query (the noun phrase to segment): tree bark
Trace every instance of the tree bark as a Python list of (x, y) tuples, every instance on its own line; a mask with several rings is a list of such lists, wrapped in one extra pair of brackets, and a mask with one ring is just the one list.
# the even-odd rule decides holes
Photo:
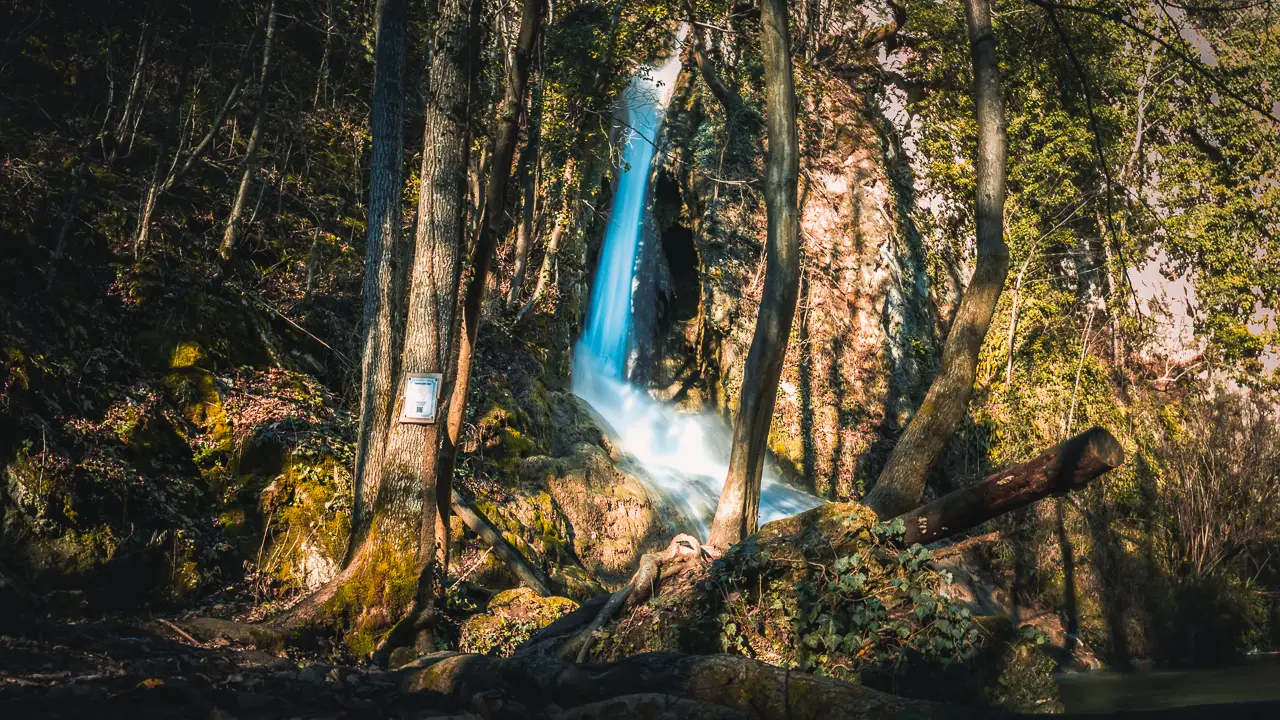
[(442, 440), (437, 480), (441, 524), (438, 528), (442, 551), (447, 557), (448, 514), (460, 432), (467, 401), (470, 377), (484, 298), (497, 241), (500, 235), (515, 148), (518, 141), (521, 110), (524, 100), (532, 51), (540, 31), (546, 0), (525, 0), (517, 43), (509, 70), (504, 96), (501, 102), (498, 132), (494, 144), (480, 230), (471, 260), (472, 272), (463, 303), (462, 332), (460, 340), (455, 381), (449, 401), (446, 432)]
[(574, 220), (576, 213), (578, 183), (579, 179), (575, 174), (576, 165), (574, 156), (570, 156), (567, 160), (562, 174), (561, 209), (556, 215), (556, 220), (548, 239), (547, 246), (539, 270), (534, 290), (529, 299), (522, 307), (517, 316), (517, 321), (533, 308), (544, 294), (551, 281), (552, 271), (556, 262), (560, 244), (562, 237)]
[(899, 440), (865, 503), (883, 517), (892, 517), (913, 508), (920, 500), (929, 471), (946, 447), (966, 412), (976, 373), (978, 356), (1008, 272), (1009, 256), (1003, 236), (1006, 160), (1005, 120), (989, 0), (964, 0), (974, 73), (974, 91), (978, 128), (977, 191), (976, 205), (977, 257), (973, 273), (944, 346), (940, 372), (931, 385), (922, 404)]
[(374, 82), (370, 122), (372, 141), (364, 284), (363, 289), (362, 366), (360, 417), (354, 475), (354, 494), (350, 553), (354, 551), (367, 533), (381, 479), (382, 461), (395, 391), (392, 386), (396, 371), (396, 353), (403, 330), (399, 309), (402, 290), (398, 268), (403, 260), (402, 221), (404, 113), (407, 0), (379, 0), (377, 8)]
[(278, 17), (275, 0), (271, 0), (267, 10), (268, 18), (263, 50), (261, 77), (254, 120), (242, 165), (239, 185), (227, 221), (218, 255), (224, 263), (230, 261), (241, 232), (241, 223), (252, 177), (257, 167), (257, 153), (265, 127), (269, 94), (274, 73), (273, 54)]
[(993, 474), (981, 482), (952, 492), (930, 503), (899, 516), (905, 524), (904, 542), (908, 545), (916, 543), (927, 544), (972, 528), (986, 521), (1040, 500), (1049, 495), (1059, 495), (1081, 488), (1097, 477), (1123, 464), (1125, 453), (1113, 435), (1103, 428), (1095, 427), (1063, 442), (1031, 460)]
[[(278, 622), (289, 627), (311, 623), (331, 601), (352, 602), (361, 612), (381, 604), (389, 618), (404, 616), (406, 607), (392, 605), (411, 596), (410, 617), (419, 617), (432, 600), (436, 578), (433, 560), (437, 554), (437, 498), (435, 478), (443, 423), (425, 425), (398, 422), (395, 411), (403, 402), (403, 379), (407, 374), (439, 372), (445, 375), (440, 397), (446, 397), (452, 374), (451, 360), (460, 267), (460, 247), (467, 202), (468, 154), (471, 142), (469, 115), (476, 70), (472, 48), (482, 0), (441, 0), (425, 113), (420, 195), (405, 317), (404, 342), (376, 490), (362, 499), (368, 529), (341, 575), (303, 601)], [(359, 596), (372, 584), (376, 597)], [(338, 594), (346, 586), (353, 591)]]
[(776, 395), (799, 292), (799, 220), (797, 190), (799, 169), (794, 84), (789, 45), (786, 3), (782, 0), (761, 0), (761, 32), (766, 84), (766, 129), (769, 143), (764, 191), (768, 224), (765, 280), (755, 331), (745, 367), (727, 478), (720, 497), (708, 544), (724, 550), (757, 530), (761, 478)]
[(745, 104), (738, 93), (721, 77), (708, 54), (706, 35), (702, 27), (697, 21), (695, 7), (692, 0), (685, 0), (684, 7), (689, 19), (692, 36), (690, 51), (693, 60), (705, 84), (725, 110), (728, 116), (726, 126), (730, 126), (741, 118), (750, 124), (756, 125), (760, 120)]
[(533, 240), (537, 199), (537, 171), (540, 161), (539, 149), (540, 143), (540, 119), (536, 91), (528, 109), (526, 125), (528, 138), (520, 160), (521, 197), (521, 215), (516, 238), (512, 276), (505, 301), (506, 307), (511, 308), (517, 303), (524, 285), (531, 245)]
[[(439, 372), (445, 377), (436, 406), (439, 411), (453, 381), (452, 360), (463, 229), (467, 206), (466, 187), (470, 134), (470, 108), (477, 67), (472, 49), (479, 20), (481, 0), (445, 0), (440, 4), (435, 59), (432, 66), (423, 146), (422, 183), (402, 361), (402, 377), (410, 373)], [(436, 531), (441, 515), (447, 530), (448, 494), (440, 501), (436, 480), (444, 424), (418, 425), (392, 421), (389, 428), (376, 513), (380, 514), (383, 496), (412, 498), (420, 528), (417, 549), (421, 589), (431, 590), (431, 563), (448, 539)], [(395, 408), (402, 403), (403, 381), (398, 384)]]

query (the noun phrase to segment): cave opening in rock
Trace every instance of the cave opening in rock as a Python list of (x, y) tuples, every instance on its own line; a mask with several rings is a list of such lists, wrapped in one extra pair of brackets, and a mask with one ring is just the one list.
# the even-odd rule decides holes
[(670, 302), (667, 312), (667, 321), (674, 323), (682, 323), (694, 319), (697, 315), (699, 300), (699, 261), (692, 230), (676, 222), (664, 231), (661, 238), (663, 252), (668, 264), (670, 276)]

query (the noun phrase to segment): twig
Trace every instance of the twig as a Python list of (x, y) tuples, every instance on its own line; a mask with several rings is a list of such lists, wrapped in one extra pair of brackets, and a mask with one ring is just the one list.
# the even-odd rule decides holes
[(254, 293), (232, 282), (226, 283), (235, 288), (247, 296), (253, 299), (317, 342), (330, 351), (346, 364), (349, 368), (354, 367), (354, 363), (345, 355), (331, 346), (327, 343), (307, 330)]
[(458, 585), (470, 575), (475, 569), (479, 567), (492, 552), (493, 548), (491, 546), (486, 548), (485, 552), (482, 555), (474, 564), (452, 582), (449, 587), (453, 587)]
[(172, 630), (197, 647), (202, 647), (205, 645), (196, 639), (188, 633), (175, 624), (166, 619), (161, 618), (156, 621)]

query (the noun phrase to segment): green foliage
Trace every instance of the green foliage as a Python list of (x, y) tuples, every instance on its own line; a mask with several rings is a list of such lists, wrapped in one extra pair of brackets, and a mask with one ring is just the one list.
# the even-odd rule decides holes
[(800, 668), (838, 676), (855, 676), (859, 669), (870, 665), (893, 666), (904, 661), (910, 652), (928, 661), (953, 662), (971, 658), (978, 635), (967, 609), (952, 601), (944, 590), (951, 577), (928, 568), (929, 551), (919, 545), (903, 550), (892, 544), (903, 532), (901, 519), (871, 528), (867, 550), (837, 557), (829, 572), (797, 587), (796, 629), (805, 650), (801, 655)]
[(510, 656), (518, 646), (534, 635), (537, 631), (577, 608), (577, 603), (562, 597), (540, 597), (529, 588), (519, 588), (499, 593), (492, 598), (485, 613), (474, 615), (464, 621), (460, 629), (459, 650), (464, 652)]
[(731, 550), (713, 575), (717, 593), (727, 599), (719, 617), (722, 651), (745, 654), (808, 671), (857, 681), (864, 670), (894, 668), (908, 664), (944, 665), (973, 658), (980, 634), (967, 609), (946, 594), (950, 576), (929, 567), (930, 552), (919, 545), (903, 549), (900, 540), (904, 529), (899, 519), (890, 524), (867, 523), (867, 512), (849, 514), (843, 521), (849, 529), (843, 546), (857, 548), (826, 562), (813, 562), (801, 571), (784, 559), (748, 548)]

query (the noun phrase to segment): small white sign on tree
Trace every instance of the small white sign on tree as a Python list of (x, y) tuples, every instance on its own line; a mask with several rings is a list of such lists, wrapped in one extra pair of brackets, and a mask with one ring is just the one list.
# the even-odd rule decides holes
[(438, 401), (443, 376), (439, 373), (411, 373), (406, 375), (403, 394), (403, 404), (399, 419), (400, 423), (423, 424), (432, 424), (436, 422)]

